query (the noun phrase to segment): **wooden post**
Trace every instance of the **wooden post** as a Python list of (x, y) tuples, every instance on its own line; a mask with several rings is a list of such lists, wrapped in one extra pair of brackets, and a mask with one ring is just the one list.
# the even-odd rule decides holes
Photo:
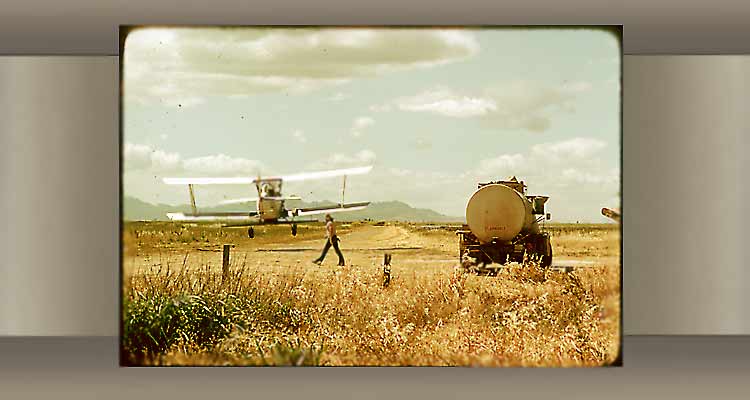
[(222, 283), (223, 283), (228, 279), (229, 271), (230, 253), (230, 249), (232, 245), (228, 244), (224, 244), (223, 246), (223, 250), (222, 273)]
[(383, 287), (388, 287), (391, 280), (391, 270), (390, 266), (391, 260), (391, 254), (385, 252), (384, 256), (383, 269), (384, 279), (383, 283)]

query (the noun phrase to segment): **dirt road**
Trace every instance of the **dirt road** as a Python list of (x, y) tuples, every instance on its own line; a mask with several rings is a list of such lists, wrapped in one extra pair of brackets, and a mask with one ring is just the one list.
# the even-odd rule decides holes
[[(293, 237), (282, 227), (271, 227), (251, 239), (238, 234), (231, 237), (180, 242), (166, 241), (160, 237), (153, 246), (142, 249), (124, 259), (124, 273), (163, 273), (166, 268), (181, 268), (184, 264), (191, 268), (207, 268), (213, 271), (221, 271), (221, 244), (230, 242), (234, 247), (231, 252), (231, 267), (237, 268), (243, 265), (256, 269), (279, 272), (288, 271), (324, 272), (335, 268), (338, 260), (332, 248), (320, 268), (312, 263), (319, 255), (325, 243), (325, 237), (321, 227), (302, 228), (297, 237)], [(457, 266), (457, 237), (450, 230), (428, 231), (409, 226), (394, 224), (379, 226), (360, 224), (353, 225), (339, 224), (340, 247), (348, 266), (372, 268), (373, 273), (381, 271), (385, 252), (392, 255), (392, 272), (397, 273), (418, 273), (451, 268)], [(553, 236), (554, 266), (595, 267), (605, 265), (620, 265), (617, 255), (593, 251), (584, 255), (575, 253), (565, 254), (565, 243), (558, 249), (556, 240)]]
[[(448, 232), (441, 234), (424, 234), (410, 230), (402, 226), (390, 225), (381, 226), (363, 225), (350, 229), (342, 229), (340, 247), (348, 266), (372, 266), (374, 272), (381, 269), (385, 252), (391, 254), (394, 272), (401, 269), (451, 268), (457, 264), (456, 237)], [(317, 267), (324, 271), (336, 266), (338, 260), (334, 250), (330, 249), (321, 268), (311, 262), (319, 256), (326, 241), (321, 231), (294, 237), (287, 234), (264, 238), (260, 235), (254, 239), (235, 240), (231, 255), (232, 268), (244, 265), (255, 268), (284, 269), (296, 270), (303, 268)], [(161, 245), (151, 250), (139, 251), (132, 256), (126, 256), (123, 265), (126, 273), (159, 273), (160, 268), (162, 273), (167, 268), (181, 268), (184, 263), (191, 268), (208, 268), (213, 271), (219, 271), (221, 267), (220, 243), (208, 242), (197, 242), (184, 244)]]
[[(401, 226), (361, 226), (348, 233), (340, 235), (340, 247), (348, 265), (359, 266), (382, 265), (384, 253), (392, 253), (392, 265), (408, 264), (413, 266), (419, 264), (434, 266), (451, 266), (456, 264), (455, 250), (446, 241), (452, 237), (427, 237), (417, 232), (412, 232)], [(246, 254), (248, 259), (263, 260), (259, 262), (290, 265), (310, 264), (320, 253), (325, 243), (325, 239), (321, 237), (316, 239), (287, 240), (282, 243), (271, 244), (252, 248), (238, 248), (238, 254)], [(338, 259), (332, 248), (326, 256), (323, 266), (336, 264)]]

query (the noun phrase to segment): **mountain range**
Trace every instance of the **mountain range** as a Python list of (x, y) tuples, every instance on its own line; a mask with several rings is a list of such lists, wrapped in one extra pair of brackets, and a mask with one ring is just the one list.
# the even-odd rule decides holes
[[(333, 214), (337, 220), (350, 221), (367, 219), (378, 220), (415, 222), (461, 222), (463, 217), (447, 216), (430, 209), (420, 208), (415, 208), (401, 201), (388, 201), (384, 202), (373, 202), (363, 210)], [(152, 204), (130, 196), (124, 196), (122, 210), (124, 220), (167, 220), (166, 212), (190, 212), (190, 205), (184, 205)], [(254, 210), (255, 204), (246, 205), (226, 205), (210, 207), (201, 207), (198, 211), (209, 212), (239, 211), (245, 207)], [(316, 202), (288, 201), (286, 204), (287, 208), (296, 208), (327, 206), (337, 204), (329, 201)], [(321, 216), (314, 216), (322, 220)]]

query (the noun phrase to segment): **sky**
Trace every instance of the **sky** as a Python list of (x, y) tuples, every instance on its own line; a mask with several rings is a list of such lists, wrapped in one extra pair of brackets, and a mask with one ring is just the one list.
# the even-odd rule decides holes
[[(461, 216), (478, 183), (516, 176), (528, 185), (528, 193), (551, 196), (546, 206), (554, 221), (606, 222), (601, 207), (620, 207), (620, 45), (615, 34), (595, 29), (504, 28), (500, 29), (204, 28), (139, 28), (126, 37), (123, 55), (123, 194), (153, 203), (186, 204), (189, 200), (187, 188), (162, 184), (161, 178), (169, 176), (248, 176), (286, 174), (373, 164), (371, 174), (346, 178), (346, 201), (399, 201), (453, 216)], [(283, 189), (285, 195), (298, 194), (308, 201), (341, 200), (341, 177), (309, 182), (288, 182)], [(214, 205), (222, 199), (255, 195), (253, 187), (205, 186), (196, 188), (197, 205)]]

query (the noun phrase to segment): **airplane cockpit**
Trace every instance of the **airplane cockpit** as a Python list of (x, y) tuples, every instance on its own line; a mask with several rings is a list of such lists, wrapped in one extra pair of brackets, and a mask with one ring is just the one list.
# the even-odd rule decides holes
[(261, 197), (276, 197), (280, 196), (281, 190), (281, 181), (265, 181), (260, 186), (260, 193)]

